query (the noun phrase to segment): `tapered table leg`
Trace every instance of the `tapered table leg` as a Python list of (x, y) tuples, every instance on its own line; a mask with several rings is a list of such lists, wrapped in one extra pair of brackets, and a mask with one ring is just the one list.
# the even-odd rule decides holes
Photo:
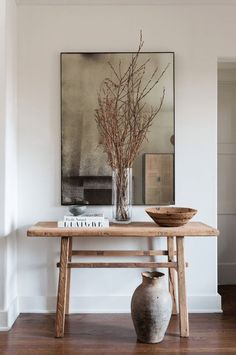
[[(66, 297), (66, 314), (69, 314), (69, 310), (70, 296), (70, 291), (71, 275), (71, 268), (67, 268), (67, 280)], [(69, 240), (69, 248), (68, 261), (71, 262), (72, 256), (72, 237), (70, 237)]]
[(187, 299), (186, 287), (185, 272), (184, 248), (184, 237), (176, 237), (177, 251), (177, 263), (178, 283), (178, 287), (179, 309), (180, 329), (180, 333), (181, 337), (188, 337), (189, 335), (189, 322), (188, 318)]
[(56, 320), (55, 327), (55, 335), (57, 338), (65, 336), (64, 335), (65, 313), (66, 309), (66, 301), (67, 283), (67, 279), (68, 275), (67, 271), (69, 252), (69, 237), (62, 237), (61, 240), (60, 266), (59, 275), (58, 291), (57, 300)]
[[(176, 295), (176, 291), (175, 272), (176, 272), (173, 268), (169, 268), (168, 270), (169, 278), (169, 291), (172, 297), (172, 314), (176, 315), (178, 313), (177, 310)], [(168, 261), (170, 262), (174, 262), (174, 237), (168, 237), (167, 240), (168, 257)]]

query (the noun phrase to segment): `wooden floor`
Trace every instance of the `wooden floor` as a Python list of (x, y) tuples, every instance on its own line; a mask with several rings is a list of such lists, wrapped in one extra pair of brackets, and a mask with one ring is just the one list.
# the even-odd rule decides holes
[(165, 337), (163, 342), (158, 344), (144, 344), (137, 342), (132, 323), (129, 315), (112, 314), (107, 315), (95, 314), (71, 315), (67, 317), (65, 336), (63, 339), (54, 339), (54, 315), (30, 314), (23, 314), (18, 318), (10, 332), (4, 332), (0, 333), (0, 355), (16, 354), (25, 355), (29, 354), (34, 355), (40, 354), (49, 355), (58, 354), (69, 355), (74, 354), (85, 355), (140, 354), (171, 354), (236, 354), (236, 286), (223, 286), (219, 291), (223, 297), (224, 314), (194, 314), (190, 315), (190, 338), (179, 338), (178, 333), (178, 316), (173, 316)]

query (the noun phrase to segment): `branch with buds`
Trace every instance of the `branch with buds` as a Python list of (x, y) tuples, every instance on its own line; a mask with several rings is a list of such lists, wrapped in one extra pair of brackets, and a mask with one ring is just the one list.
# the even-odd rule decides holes
[(142, 33), (140, 33), (140, 41), (138, 51), (132, 55), (131, 61), (127, 68), (123, 73), (121, 70), (121, 61), (116, 69), (111, 63), (108, 63), (115, 79), (107, 78), (103, 81), (98, 97), (98, 107), (95, 111), (95, 118), (101, 138), (101, 143), (106, 154), (107, 152), (108, 163), (112, 169), (117, 169), (123, 167), (127, 168), (132, 166), (135, 159), (139, 153), (142, 143), (147, 137), (148, 131), (152, 124), (154, 119), (160, 111), (165, 97), (165, 88), (163, 90), (159, 105), (156, 107), (146, 108), (145, 98), (156, 87), (168, 68), (169, 63), (160, 74), (157, 67), (146, 81), (145, 75), (146, 68), (150, 60), (150, 58), (140, 65), (138, 62), (139, 56), (144, 43), (142, 37)]
[(157, 66), (150, 76), (146, 79), (146, 68), (150, 61), (150, 58), (143, 63), (139, 63), (140, 53), (144, 44), (142, 37), (142, 32), (140, 32), (140, 40), (138, 49), (136, 53), (132, 55), (130, 63), (126, 69), (122, 70), (122, 64), (120, 61), (116, 69), (113, 64), (109, 63), (112, 74), (110, 78), (108, 77), (103, 81), (98, 96), (98, 107), (95, 111), (95, 118), (101, 139), (101, 143), (104, 151), (107, 155), (107, 161), (111, 168), (118, 171), (118, 178), (119, 184), (118, 189), (120, 193), (117, 201), (119, 201), (120, 219), (126, 219), (127, 215), (127, 202), (125, 199), (125, 189), (127, 185), (125, 169), (132, 167), (133, 163), (140, 151), (142, 144), (147, 137), (148, 132), (152, 124), (154, 119), (160, 111), (165, 97), (165, 89), (163, 89), (159, 104), (155, 107), (147, 108), (145, 100), (150, 93), (159, 83), (169, 66), (169, 63), (161, 73)]

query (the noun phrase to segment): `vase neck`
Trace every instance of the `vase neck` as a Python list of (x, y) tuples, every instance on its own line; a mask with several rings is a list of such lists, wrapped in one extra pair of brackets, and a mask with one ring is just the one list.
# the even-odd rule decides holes
[(150, 285), (150, 286), (154, 286), (162, 288), (164, 283), (165, 278), (165, 274), (158, 272), (154, 271), (156, 272), (143, 272), (142, 274), (143, 284), (147, 286)]

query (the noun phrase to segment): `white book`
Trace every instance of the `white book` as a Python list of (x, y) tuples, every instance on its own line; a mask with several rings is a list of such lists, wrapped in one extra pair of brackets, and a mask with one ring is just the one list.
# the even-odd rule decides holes
[(100, 222), (104, 221), (104, 216), (103, 214), (99, 214), (85, 213), (85, 214), (77, 216), (69, 215), (65, 215), (64, 217), (64, 221), (82, 221), (100, 221)]
[(57, 226), (60, 228), (105, 228), (109, 227), (109, 221), (108, 219), (104, 219), (103, 221), (65, 221), (59, 221), (57, 222)]

